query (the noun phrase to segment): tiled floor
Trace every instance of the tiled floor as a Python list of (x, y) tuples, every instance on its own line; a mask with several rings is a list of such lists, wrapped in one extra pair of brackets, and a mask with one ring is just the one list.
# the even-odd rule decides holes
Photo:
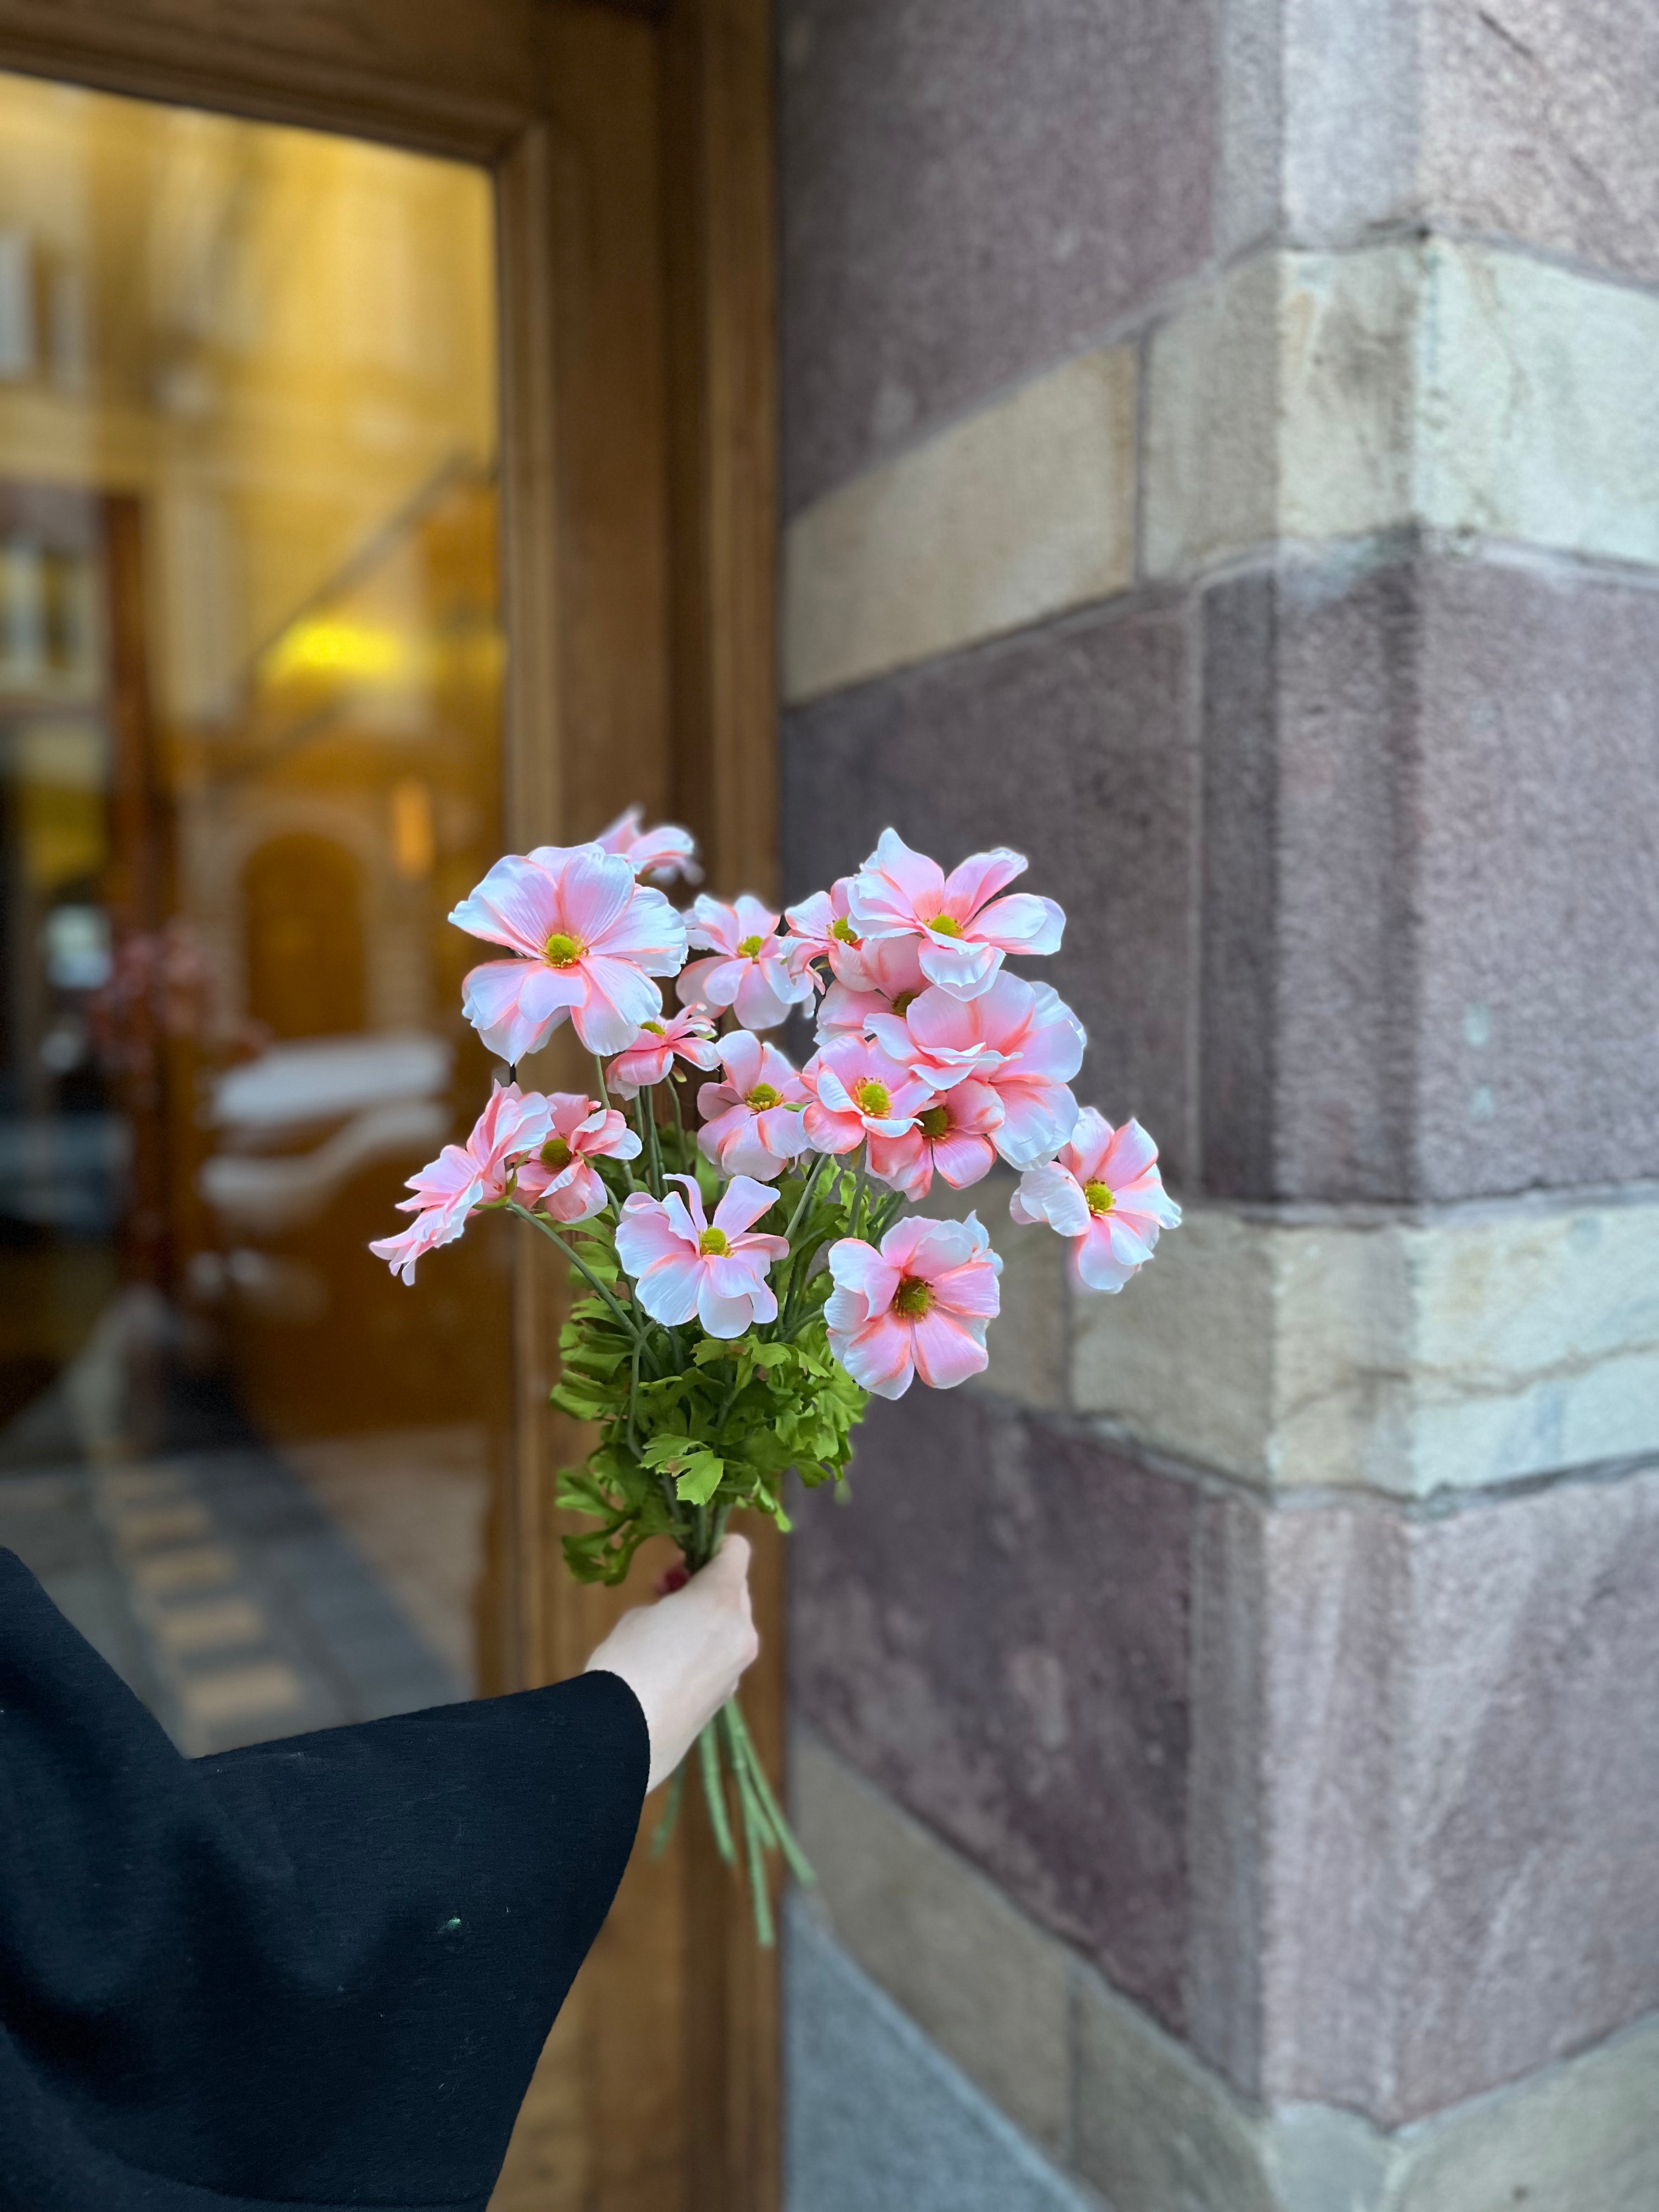
[[(261, 1739), (452, 1701), (471, 1692), (467, 1620), (457, 1602), (477, 1572), (483, 1481), (464, 1435), (441, 1432), (305, 1447), (317, 1484), (276, 1451), (256, 1445), (188, 1452), (135, 1462), (13, 1469), (0, 1474), (0, 1541), (27, 1560), (58, 1604), (155, 1711), (183, 1749), (193, 1756)], [(349, 1514), (368, 1536), (365, 1545), (342, 1522)]]

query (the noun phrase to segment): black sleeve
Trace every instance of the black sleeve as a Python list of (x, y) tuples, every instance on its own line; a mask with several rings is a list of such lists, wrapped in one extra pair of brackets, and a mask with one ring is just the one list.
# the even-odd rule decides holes
[(198, 1761), (187, 1761), (11, 1553), (0, 1550), (0, 2207), (6, 2212), (264, 2212), (264, 2207), (483, 2212), (542, 2042), (611, 1901), (636, 1830), (648, 1769), (647, 1730), (634, 1693), (615, 1675), (594, 1673), (550, 1688), (314, 1734)]

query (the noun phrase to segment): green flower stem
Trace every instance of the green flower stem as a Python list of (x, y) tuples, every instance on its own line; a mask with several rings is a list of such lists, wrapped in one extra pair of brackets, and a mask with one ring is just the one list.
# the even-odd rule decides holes
[(805, 1886), (813, 1885), (817, 1878), (775, 1796), (738, 1703), (735, 1697), (725, 1709), (729, 1733), (734, 1742), (734, 1763), (740, 1759), (752, 1779), (756, 1792), (768, 1816), (778, 1844), (797, 1880)]
[(805, 1213), (820, 1176), (834, 1155), (821, 1154), (806, 1176), (801, 1194), (787, 1228), (783, 1233), (786, 1242), (793, 1245), (794, 1236)]
[(756, 1923), (757, 1940), (763, 1949), (774, 1948), (775, 1935), (765, 1858), (770, 1832), (747, 1767), (734, 1753), (734, 1764), (746, 1846), (750, 1883)]
[(596, 1053), (592, 1056), (598, 1087), (599, 1103), (607, 1110), (611, 1109), (611, 1102), (608, 1090), (602, 1056)]
[(725, 1798), (715, 1723), (711, 1721), (699, 1735), (698, 1746), (703, 1784), (716, 1844), (723, 1862), (734, 1866), (738, 1861)]
[(550, 1224), (515, 1200), (507, 1201), (507, 1210), (524, 1219), (550, 1238), (582, 1276), (635, 1343), (644, 1347), (646, 1341), (644, 1334), (607, 1287)]
[(687, 1170), (685, 1133), (681, 1103), (678, 1093), (678, 1072), (671, 1058), (667, 1083), (673, 1113), (678, 1141), (677, 1153), (678, 1168), (684, 1172)]
[(654, 1118), (648, 1110), (647, 1090), (642, 1087), (635, 1096), (635, 1121), (644, 1170), (651, 1194), (660, 1200), (664, 1194), (664, 1184), (660, 1158), (656, 1148)]
[(677, 1824), (690, 1766), (689, 1756), (681, 1761), (670, 1783), (665, 1807), (649, 1847), (652, 1859), (659, 1859), (666, 1850)]

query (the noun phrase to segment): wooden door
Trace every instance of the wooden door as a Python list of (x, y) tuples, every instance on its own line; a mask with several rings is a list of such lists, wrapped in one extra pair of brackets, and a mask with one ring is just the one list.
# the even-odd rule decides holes
[[(769, 0), (669, 0), (600, 6), (571, 0), (0, 0), (0, 68), (368, 137), (487, 165), (496, 176), (503, 380), (504, 568), (509, 647), (504, 849), (580, 836), (635, 799), (696, 829), (720, 889), (774, 889), (772, 233)], [(690, 1821), (660, 1864), (639, 1850), (617, 1906), (556, 2030), (531, 2094), (496, 2202), (511, 2212), (762, 2212), (778, 2200), (776, 1999), (774, 1961), (756, 1953), (743, 1899)], [(568, 1583), (558, 1559), (551, 1472), (577, 1445), (545, 1407), (561, 1284), (529, 1249), (519, 1255), (513, 1446), (498, 1511), (487, 1635), (491, 1687), (537, 1684), (578, 1668), (618, 1601)], [(766, 1653), (748, 1710), (775, 1765), (781, 1752), (779, 1558), (763, 1545), (758, 1582)]]

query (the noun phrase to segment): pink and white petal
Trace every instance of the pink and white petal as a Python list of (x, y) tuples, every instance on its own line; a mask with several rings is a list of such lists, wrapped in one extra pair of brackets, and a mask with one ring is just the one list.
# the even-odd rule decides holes
[(732, 1239), (732, 1252), (750, 1261), (763, 1273), (778, 1261), (787, 1257), (790, 1249), (787, 1238), (763, 1232), (751, 1232)]
[(735, 908), (703, 893), (696, 899), (687, 918), (688, 940), (692, 946), (706, 946), (728, 958), (733, 955), (741, 933)]
[(689, 1322), (698, 1310), (703, 1273), (702, 1264), (696, 1254), (682, 1249), (678, 1255), (658, 1261), (638, 1279), (635, 1291), (639, 1303), (648, 1316), (671, 1328)]
[(961, 921), (968, 921), (1005, 886), (1025, 871), (1029, 864), (1024, 856), (1008, 848), (997, 848), (969, 856), (951, 872), (945, 883), (943, 910)]
[(857, 1291), (838, 1286), (830, 1293), (823, 1308), (824, 1320), (832, 1339), (837, 1334), (849, 1335), (866, 1324), (870, 1317), (866, 1300)]
[(1115, 1209), (1101, 1219), (1114, 1256), (1121, 1263), (1137, 1268), (1152, 1257), (1158, 1233), (1154, 1227), (1150, 1238), (1141, 1232)]
[(757, 959), (742, 962), (741, 973), (732, 1003), (739, 1020), (750, 1030), (769, 1030), (781, 1025), (787, 1018), (796, 995), (786, 973), (781, 973), (778, 979), (788, 988), (789, 996), (781, 994), (765, 965)]
[(821, 1153), (838, 1155), (854, 1150), (863, 1140), (865, 1133), (862, 1121), (855, 1115), (836, 1114), (816, 1101), (807, 1106), (801, 1118), (809, 1145)]
[(694, 1176), (674, 1174), (665, 1178), (682, 1188), (667, 1194), (663, 1202), (666, 1214), (679, 1233), (690, 1242), (696, 1243), (708, 1224), (700, 1187)]
[(592, 1218), (605, 1209), (608, 1194), (597, 1172), (584, 1162), (574, 1163), (568, 1178), (562, 1176), (557, 1181), (562, 1187), (550, 1187), (542, 1202), (542, 1209), (560, 1224), (573, 1224)]
[(1164, 1229), (1180, 1226), (1182, 1217), (1180, 1206), (1164, 1188), (1159, 1177), (1154, 1171), (1115, 1190), (1118, 1209), (1132, 1218), (1143, 1218)]
[(934, 1276), (932, 1279), (938, 1308), (958, 1316), (987, 1321), (1000, 1315), (1000, 1264), (990, 1264), (998, 1256), (988, 1253), (984, 1257)]
[(746, 1030), (738, 1030), (719, 1040), (718, 1047), (720, 1059), (733, 1091), (740, 1098), (744, 1097), (762, 1081), (765, 1048), (759, 1039)]
[(732, 1251), (724, 1255), (710, 1255), (704, 1260), (705, 1279), (715, 1295), (726, 1299), (747, 1298), (765, 1287), (765, 1269), (763, 1256)]
[(677, 972), (684, 963), (688, 947), (684, 921), (660, 891), (641, 886), (634, 891), (630, 902), (621, 916), (605, 929), (584, 940), (593, 950), (612, 957), (626, 957), (650, 974), (660, 975)]
[(682, 1006), (689, 1009), (708, 1006), (705, 987), (709, 975), (724, 963), (724, 956), (717, 956), (712, 958), (694, 961), (682, 969), (676, 981), (676, 994)]
[(830, 892), (819, 890), (801, 902), (784, 909), (784, 921), (793, 935), (821, 946), (827, 939), (836, 915)]
[(792, 1160), (807, 1147), (807, 1140), (804, 1129), (802, 1113), (785, 1105), (762, 1111), (757, 1117), (757, 1132), (763, 1144), (775, 1160)]
[(998, 1151), (1011, 1165), (1023, 1169), (1058, 1152), (1072, 1136), (1079, 1116), (1074, 1094), (1063, 1084), (1010, 1080), (999, 1082), (993, 1075), (1006, 1111), (994, 1139)]
[(974, 1220), (922, 1219), (917, 1225), (917, 1233), (912, 1241), (905, 1270), (930, 1280), (974, 1261), (986, 1249), (987, 1239), (982, 1228)]
[(1117, 1257), (1101, 1222), (1092, 1222), (1089, 1232), (1077, 1241), (1073, 1249), (1072, 1265), (1074, 1279), (1085, 1289), (1110, 1293), (1119, 1291), (1137, 1270), (1134, 1265), (1122, 1263)]
[[(726, 1146), (737, 1144), (754, 1119), (749, 1109), (739, 1103), (705, 1120), (698, 1132), (698, 1146), (704, 1157), (724, 1170)], [(725, 1086), (703, 1086), (702, 1097), (725, 1088)]]
[(1069, 1139), (1067, 1163), (1080, 1183), (1103, 1179), (1101, 1170), (1115, 1132), (1097, 1109), (1089, 1106), (1080, 1109)]
[(884, 1248), (892, 1242), (893, 1232), (890, 1231), (880, 1252), (862, 1239), (847, 1238), (838, 1240), (830, 1249), (829, 1262), (832, 1278), (837, 1287), (855, 1293), (864, 1300), (867, 1312), (873, 1315), (890, 1307), (900, 1280), (901, 1267)]
[[(696, 1310), (699, 1321), (708, 1336), (727, 1340), (742, 1336), (757, 1321), (775, 1318), (776, 1307), (769, 1291), (763, 1297), (748, 1294), (735, 1297), (721, 1297), (705, 1273), (699, 1291)], [(760, 1310), (764, 1304), (770, 1304), (771, 1313)]]
[(864, 1389), (890, 1401), (902, 1395), (909, 1386), (914, 1372), (911, 1328), (890, 1314), (881, 1314), (848, 1335), (833, 1335), (830, 1348), (850, 1376)]
[(914, 1128), (898, 1138), (872, 1137), (869, 1141), (868, 1170), (875, 1179), (899, 1191), (914, 1204), (925, 1198), (931, 1188), (933, 1169), (932, 1149), (919, 1130)]
[(635, 896), (635, 872), (623, 855), (608, 853), (596, 843), (577, 848), (560, 868), (556, 878), (560, 921), (557, 926), (586, 948), (599, 945), (622, 919)]
[(849, 890), (849, 912), (857, 928), (864, 908), (877, 904), (893, 920), (928, 919), (939, 911), (945, 891), (945, 872), (936, 861), (908, 847), (895, 829), (884, 830), (874, 852), (854, 877)]
[(777, 929), (780, 916), (769, 909), (753, 895), (741, 894), (735, 902), (739, 939), (751, 936), (759, 936), (763, 940), (770, 939)]
[(627, 960), (592, 954), (580, 963), (587, 988), (582, 1002), (573, 1008), (571, 1019), (583, 1046), (590, 1052), (602, 1055), (618, 1051), (632, 1040), (646, 1020), (655, 1018), (661, 1012), (659, 986)]
[(723, 1141), (715, 1162), (727, 1176), (740, 1176), (763, 1182), (780, 1175), (787, 1162), (768, 1148), (759, 1125), (759, 1118), (744, 1109), (738, 1125), (730, 1130)]
[(732, 1178), (715, 1209), (713, 1224), (732, 1240), (740, 1236), (776, 1202), (778, 1193), (763, 1182), (739, 1174)]
[(1063, 1237), (1080, 1237), (1088, 1232), (1092, 1218), (1082, 1189), (1073, 1175), (1058, 1162), (1051, 1161), (1026, 1170), (1018, 1193), (1028, 1222), (1044, 1221)]
[(988, 990), (1000, 965), (1001, 952), (987, 945), (969, 939), (951, 939), (932, 936), (920, 942), (919, 962), (928, 981), (960, 1000), (972, 1000)]
[(469, 971), (463, 982), (463, 1012), (489, 1049), (512, 1065), (539, 1048), (563, 1017), (564, 1009), (559, 1006), (538, 1019), (522, 1009), (520, 997), (528, 977), (538, 971), (526, 960), (489, 962)]
[(983, 1136), (963, 1132), (950, 1133), (934, 1142), (931, 1147), (933, 1168), (952, 1188), (962, 1189), (971, 1186), (988, 1173), (996, 1158), (993, 1144)]
[(818, 1011), (816, 1033), (821, 1043), (841, 1035), (857, 1036), (863, 1034), (872, 1015), (890, 1013), (890, 1000), (877, 992), (851, 989), (845, 982), (838, 981), (830, 983)]
[(476, 937), (508, 947), (529, 957), (542, 957), (548, 936), (558, 927), (556, 889), (552, 876), (531, 856), (508, 855), (497, 861), (471, 893), (451, 910), (449, 922)]
[(676, 1231), (663, 1206), (636, 1192), (624, 1204), (615, 1237), (619, 1263), (630, 1277), (638, 1279), (650, 1267), (672, 1258), (689, 1256), (693, 1248)]
[(989, 1359), (981, 1336), (937, 1308), (918, 1320), (913, 1326), (913, 1355), (917, 1372), (925, 1385), (936, 1389), (951, 1389), (986, 1369)]
[(995, 945), (1007, 953), (1048, 954), (1059, 951), (1066, 920), (1063, 909), (1053, 900), (1030, 894), (1016, 894), (994, 902), (980, 914), (972, 924), (973, 936), (981, 943)]
[(1158, 1146), (1142, 1126), (1132, 1117), (1116, 1128), (1101, 1164), (1100, 1176), (1115, 1192), (1142, 1177), (1158, 1159)]

